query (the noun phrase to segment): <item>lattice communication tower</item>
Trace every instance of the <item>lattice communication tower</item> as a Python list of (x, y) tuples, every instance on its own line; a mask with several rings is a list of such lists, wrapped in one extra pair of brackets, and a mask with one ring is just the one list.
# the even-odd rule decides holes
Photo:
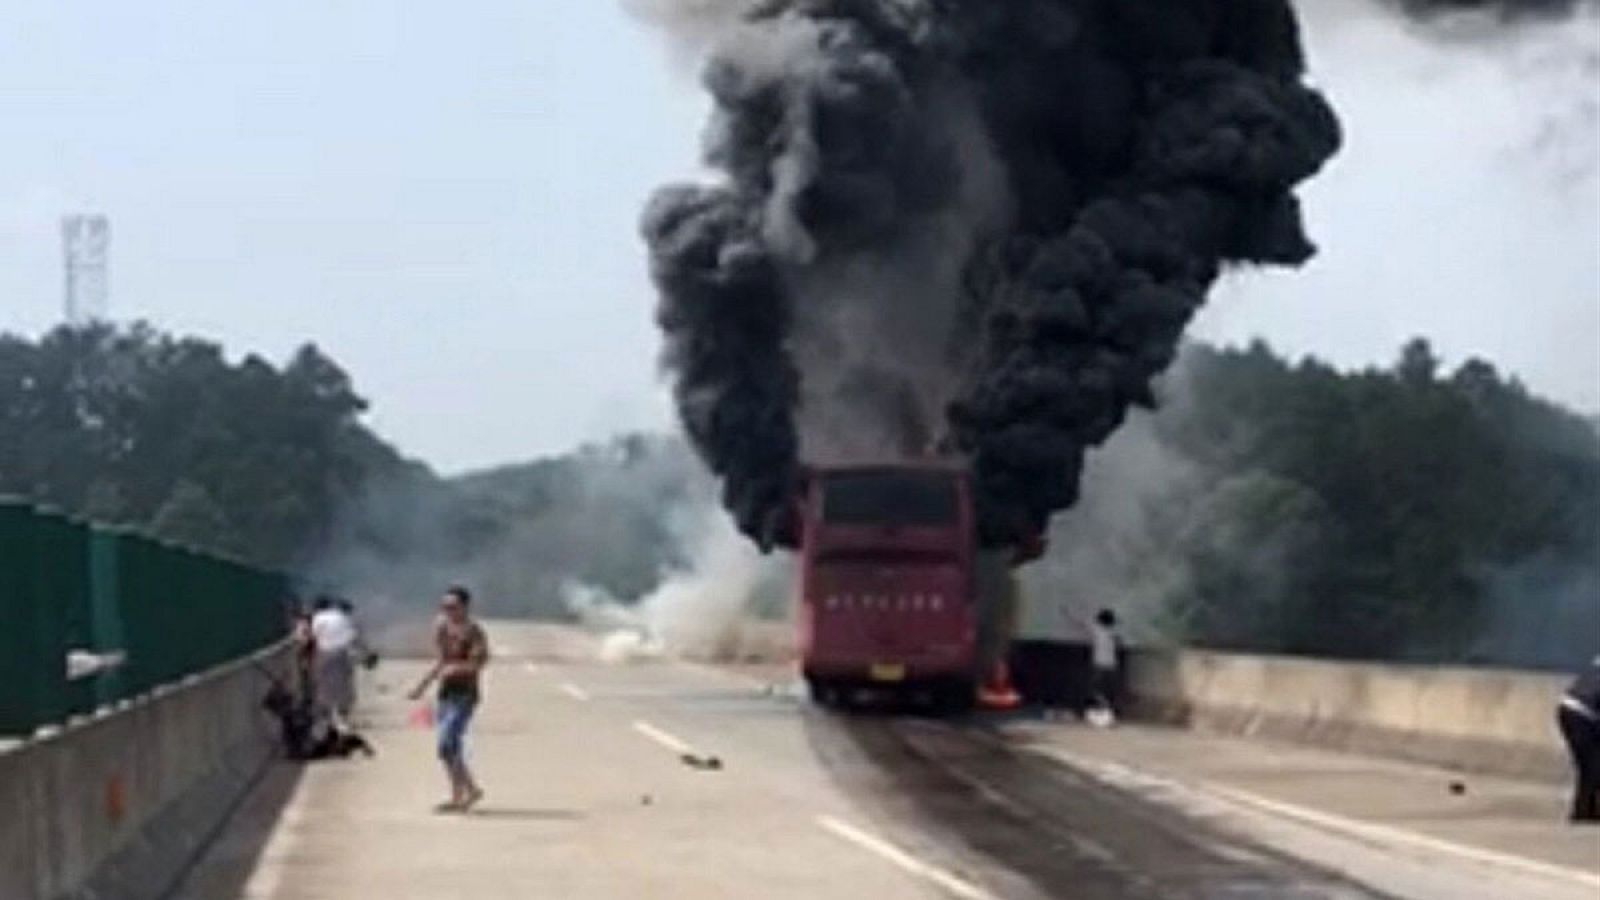
[(64, 264), (64, 313), (67, 324), (78, 325), (106, 318), (109, 310), (109, 275), (108, 268), (110, 229), (108, 217), (98, 214), (75, 214), (62, 217), (62, 228)]

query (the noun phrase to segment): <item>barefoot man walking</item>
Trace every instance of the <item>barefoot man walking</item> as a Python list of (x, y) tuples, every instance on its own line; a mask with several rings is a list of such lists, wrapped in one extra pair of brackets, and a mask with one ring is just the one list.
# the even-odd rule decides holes
[(465, 734), (480, 697), (479, 674), (488, 659), (488, 646), (485, 631), (468, 614), (472, 596), (465, 587), (453, 586), (444, 593), (434, 635), (437, 659), (425, 678), (409, 693), (413, 700), (420, 698), (432, 682), (438, 681), (436, 720), (439, 755), (450, 782), (451, 798), (437, 807), (440, 812), (467, 811), (484, 796), (466, 763), (464, 752)]

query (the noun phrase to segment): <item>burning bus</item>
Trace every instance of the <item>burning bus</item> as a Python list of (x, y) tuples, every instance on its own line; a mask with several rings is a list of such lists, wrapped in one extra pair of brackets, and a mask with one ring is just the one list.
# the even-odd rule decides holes
[[(982, 545), (1006, 549), (1029, 541), (1075, 501), (1087, 451), (1106, 442), (1134, 407), (1154, 405), (1154, 381), (1175, 360), (1185, 328), (1230, 265), (1301, 265), (1315, 253), (1295, 191), (1339, 149), (1343, 134), (1333, 108), (1309, 82), (1292, 0), (1151, 4), (1054, 0), (931, 2), (769, 0), (724, 17), (662, 17), (703, 48), (713, 116), (703, 160), (717, 175), (666, 186), (651, 197), (640, 223), (660, 301), (655, 313), (680, 420), (692, 444), (722, 483), (722, 500), (739, 529), (762, 547), (801, 550), (807, 674), (824, 698), (851, 682), (950, 685), (983, 669), (984, 612), (1003, 605), (978, 600)], [(975, 473), (924, 465), (817, 469), (796, 505), (796, 477), (806, 456), (921, 447), (945, 442)]]
[(806, 474), (798, 508), (799, 539), (798, 618), (802, 672), (814, 699), (822, 705), (842, 705), (864, 688), (923, 696), (942, 708), (965, 708), (973, 703), (980, 679), (1003, 657), (1013, 605), (1007, 556), (979, 549), (970, 473), (958, 463), (928, 462), (812, 468)]

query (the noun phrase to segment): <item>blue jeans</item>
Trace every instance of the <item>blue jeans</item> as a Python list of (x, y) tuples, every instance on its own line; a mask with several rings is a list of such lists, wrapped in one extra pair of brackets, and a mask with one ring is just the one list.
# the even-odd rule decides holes
[(443, 696), (438, 699), (436, 717), (439, 758), (448, 766), (456, 770), (464, 764), (464, 737), (476, 705), (475, 698), (455, 696)]

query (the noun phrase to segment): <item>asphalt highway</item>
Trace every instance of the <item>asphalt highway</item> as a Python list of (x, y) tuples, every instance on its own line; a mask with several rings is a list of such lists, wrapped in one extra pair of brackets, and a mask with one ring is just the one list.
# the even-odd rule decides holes
[(497, 625), (490, 632), (498, 650), (472, 737), (472, 758), (489, 795), (468, 815), (439, 815), (430, 808), (444, 793), (429, 735), (401, 695), (421, 664), (389, 663), (364, 684), (363, 718), (379, 757), (274, 768), (184, 887), (185, 898), (275, 900), (544, 897), (561, 898), (1144, 898), (1593, 897), (1600, 889), (1570, 868), (1495, 866), (1493, 857), (1463, 858), (1440, 846), (1392, 842), (1305, 821), (1119, 764), (1110, 733), (1075, 746), (1072, 727), (1024, 725), (980, 717), (951, 721), (906, 715), (842, 715), (813, 709), (781, 672), (768, 677), (665, 660), (608, 665), (598, 661), (589, 637), (560, 629)]

